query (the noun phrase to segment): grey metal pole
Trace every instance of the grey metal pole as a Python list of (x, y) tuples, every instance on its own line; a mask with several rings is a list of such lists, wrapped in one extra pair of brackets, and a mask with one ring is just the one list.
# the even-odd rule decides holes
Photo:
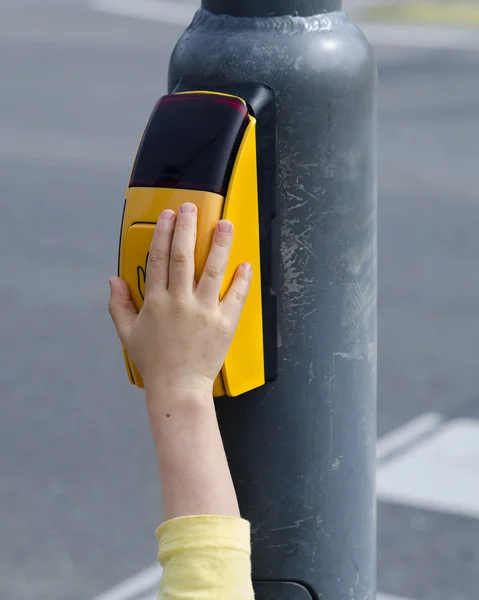
[(278, 148), (278, 187), (270, 193), (277, 196), (277, 217), (275, 222), (273, 283), (278, 299), (277, 343), (279, 354), (279, 379), (243, 397), (218, 399), (216, 407), (243, 515), (252, 522), (253, 570), (257, 600), (373, 600), (375, 596), (375, 484), (377, 319), (376, 126), (376, 69), (372, 51), (361, 32), (353, 25), (336, 0), (203, 0), (203, 6), (177, 45), (171, 60), (169, 87), (223, 88), (249, 82), (265, 84), (274, 91)]
[(258, 17), (266, 17), (287, 15), (304, 16), (308, 16), (335, 11), (341, 9), (341, 0), (203, 0), (202, 5), (206, 10), (216, 14), (226, 14), (235, 16)]

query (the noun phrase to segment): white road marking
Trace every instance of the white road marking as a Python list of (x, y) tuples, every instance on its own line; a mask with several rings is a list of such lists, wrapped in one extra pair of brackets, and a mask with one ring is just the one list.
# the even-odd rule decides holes
[(149, 600), (151, 594), (158, 589), (159, 583), (161, 578), (162, 570), (159, 564), (155, 564), (144, 570), (103, 594), (94, 598), (94, 600)]
[(442, 419), (440, 415), (432, 413), (427, 413), (420, 416), (398, 429), (392, 431), (385, 435), (378, 441), (377, 450), (377, 458), (380, 461), (391, 455), (404, 449), (430, 434), (434, 431), (441, 425)]
[(473, 518), (479, 519), (479, 421), (471, 419), (460, 419), (445, 424), (434, 434), (419, 442), (409, 450), (387, 462), (379, 469), (377, 487), (379, 499), (413, 507), (426, 509)]
[(198, 5), (184, 3), (178, 0), (171, 1), (165, 0), (89, 0), (90, 7), (95, 10), (115, 15), (157, 22), (185, 27), (189, 25), (198, 7)]
[[(422, 49), (475, 50), (479, 50), (479, 37), (474, 30), (458, 28), (389, 24), (381, 24), (363, 23), (361, 28), (373, 46)], [(184, 3), (179, 0), (88, 0), (89, 5), (92, 9), (106, 13), (184, 27), (189, 25), (197, 9), (199, 4)]]
[(377, 596), (377, 600), (409, 600), (407, 599), (402, 597), (389, 595), (382, 594), (378, 594)]
[(373, 46), (393, 47), (417, 49), (448, 50), (479, 50), (479, 36), (475, 30), (458, 28), (391, 24), (379, 24), (363, 23), (360, 27)]

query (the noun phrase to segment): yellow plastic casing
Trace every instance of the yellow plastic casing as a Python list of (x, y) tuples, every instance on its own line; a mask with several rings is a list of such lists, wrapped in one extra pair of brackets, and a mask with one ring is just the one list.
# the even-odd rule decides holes
[[(193, 202), (198, 208), (198, 226), (195, 256), (195, 277), (197, 282), (201, 276), (211, 244), (213, 233), (217, 222), (222, 218), (231, 220), (235, 228), (234, 240), (221, 292), (220, 300), (227, 294), (237, 268), (243, 262), (249, 262), (253, 268), (253, 276), (249, 292), (236, 333), (221, 372), (214, 385), (214, 397), (228, 396), (236, 397), (265, 384), (259, 221), (256, 143), (256, 120), (249, 115), (249, 122), (235, 161), (226, 197), (214, 193), (192, 190), (145, 187), (131, 187), (127, 189), (120, 244), (119, 274), (129, 285), (133, 302), (140, 311), (144, 300), (147, 258), (155, 226), (161, 212), (166, 209), (178, 210), (184, 202)], [(125, 362), (131, 383), (143, 389), (143, 382), (140, 374), (124, 349)]]

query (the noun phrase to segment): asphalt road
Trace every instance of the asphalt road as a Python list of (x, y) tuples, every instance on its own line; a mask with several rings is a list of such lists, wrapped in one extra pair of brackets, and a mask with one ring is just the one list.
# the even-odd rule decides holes
[[(80, 0), (0, 0), (0, 179), (2, 186), (0, 229), (0, 398), (0, 599), (5, 600), (88, 600), (155, 561), (156, 547), (153, 532), (162, 517), (157, 471), (141, 396), (126, 383), (121, 355), (106, 311), (109, 275), (115, 274), (119, 220), (132, 154), (155, 99), (165, 91), (167, 60), (182, 28), (94, 13)], [(379, 433), (380, 437), (425, 412), (479, 417), (477, 351), (479, 336), (479, 210), (477, 157), (479, 153), (479, 52), (378, 48), (380, 71), (380, 335)], [(418, 600), (475, 600), (479, 586), (479, 525), (475, 519), (383, 502), (379, 509), (379, 590)]]

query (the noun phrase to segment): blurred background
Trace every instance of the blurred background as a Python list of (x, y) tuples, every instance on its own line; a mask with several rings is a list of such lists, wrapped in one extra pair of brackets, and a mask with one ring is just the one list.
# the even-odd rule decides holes
[[(165, 92), (168, 57), (198, 4), (187, 0), (0, 0), (0, 179), (2, 183), (0, 230), (0, 307), (0, 600), (153, 600), (158, 573), (154, 532), (160, 518), (160, 498), (157, 471), (141, 395), (126, 383), (120, 350), (107, 314), (108, 277), (115, 274), (118, 237), (124, 193), (136, 145), (156, 99)], [(345, 8), (361, 23), (377, 52), (380, 76), (379, 113), (380, 326), (378, 482), (379, 508), (379, 600), (477, 600), (479, 587), (479, 265), (479, 29), (479, 2), (382, 2), (376, 6), (362, 0), (345, 0)]]

